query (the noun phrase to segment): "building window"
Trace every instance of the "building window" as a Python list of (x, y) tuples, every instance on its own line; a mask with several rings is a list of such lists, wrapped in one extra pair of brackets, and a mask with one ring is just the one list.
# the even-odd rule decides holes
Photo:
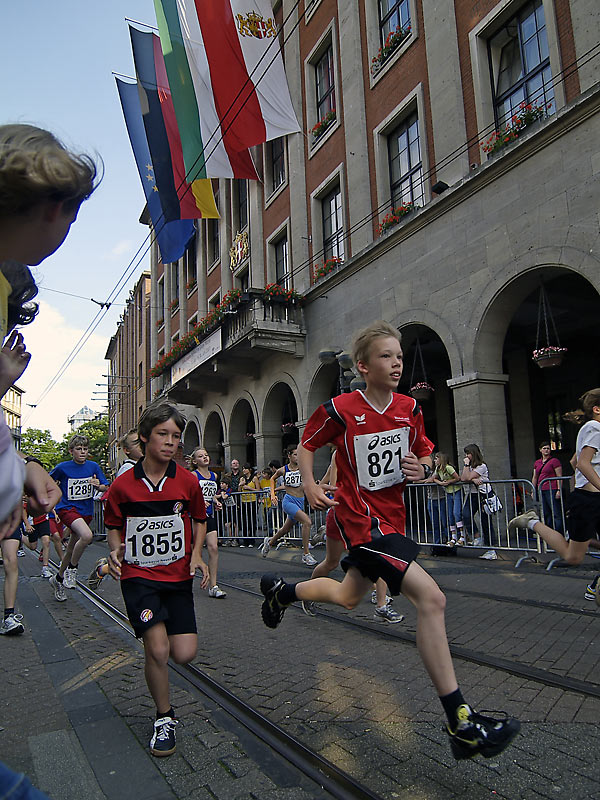
[(316, 115), (317, 121), (323, 120), (329, 111), (335, 111), (336, 107), (334, 73), (334, 58), (332, 45), (330, 44), (315, 65), (316, 95)]
[(179, 271), (178, 262), (171, 263), (171, 301), (178, 300), (179, 298)]
[(237, 210), (238, 230), (242, 231), (248, 226), (248, 199), (247, 180), (236, 180), (237, 186), (237, 190), (236, 194), (237, 202)]
[(184, 265), (185, 263), (186, 288), (190, 291), (197, 282), (197, 233), (192, 240), (186, 251)]
[(388, 135), (388, 151), (392, 208), (396, 208), (406, 202), (412, 202), (422, 207), (424, 201), (421, 154), (418, 117), (416, 112), (407, 118)]
[(237, 277), (239, 287), (243, 292), (247, 292), (249, 288), (249, 272), (247, 268), (246, 270)]
[(219, 219), (207, 219), (208, 245), (208, 262), (210, 266), (220, 260)]
[(344, 241), (343, 228), (342, 197), (339, 185), (324, 196), (321, 202), (322, 208), (323, 244), (324, 260), (334, 257), (344, 260)]
[(404, 30), (410, 25), (410, 12), (408, 0), (379, 0), (378, 4), (380, 36), (381, 45), (383, 46), (388, 36), (399, 29)]
[(215, 308), (220, 302), (221, 297), (220, 296), (220, 292), (218, 292), (210, 298), (208, 302), (209, 310), (211, 310)]
[(288, 270), (288, 243), (287, 236), (284, 236), (274, 243), (275, 269), (275, 282), (282, 286), (287, 286)]
[(143, 379), (143, 366), (141, 362), (140, 362), (138, 366), (138, 389), (142, 387), (144, 382)]
[(285, 137), (279, 137), (271, 142), (269, 147), (270, 153), (271, 175), (271, 189), (274, 191), (285, 182)]
[(554, 113), (554, 95), (544, 11), (541, 0), (536, 0), (527, 5), (490, 38), (488, 45), (488, 53), (492, 78), (495, 120), (498, 128), (510, 123), (512, 117), (517, 113), (522, 103), (544, 106), (547, 113)]
[(158, 305), (157, 312), (157, 319), (164, 319), (165, 298), (164, 283), (163, 277), (157, 283), (157, 301)]

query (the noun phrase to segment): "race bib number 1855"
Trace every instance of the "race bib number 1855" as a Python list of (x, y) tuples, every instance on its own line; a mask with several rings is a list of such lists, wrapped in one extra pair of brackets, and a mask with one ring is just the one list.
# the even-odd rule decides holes
[(354, 447), (360, 487), (372, 491), (388, 487), (403, 482), (405, 477), (401, 468), (401, 458), (409, 452), (409, 428), (405, 427), (393, 430), (354, 436)]
[(147, 567), (166, 566), (181, 558), (185, 555), (184, 521), (179, 514), (149, 518), (141, 517), (127, 518), (125, 541), (125, 551), (124, 558), (127, 563), (137, 566)]

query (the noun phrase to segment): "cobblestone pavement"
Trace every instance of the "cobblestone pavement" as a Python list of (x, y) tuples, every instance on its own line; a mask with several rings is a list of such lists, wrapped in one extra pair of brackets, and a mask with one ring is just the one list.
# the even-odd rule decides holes
[[(265, 571), (281, 572), (287, 580), (302, 580), (311, 573), (299, 563), (298, 550), (280, 550), (264, 560), (254, 551), (221, 550), (220, 583), (228, 592), (226, 600), (215, 600), (196, 589), (200, 642), (196, 665), (385, 798), (432, 800), (460, 797), (475, 800), (481, 798), (581, 800), (600, 796), (600, 771), (596, 762), (600, 736), (600, 700), (459, 659), (455, 661), (459, 682), (468, 701), (480, 709), (500, 709), (523, 720), (522, 732), (511, 748), (497, 758), (456, 763), (450, 754), (439, 704), (413, 644), (378, 633), (415, 633), (415, 613), (403, 598), (396, 599), (395, 608), (406, 615), (406, 621), (395, 627), (373, 621), (373, 606), (366, 600), (353, 613), (335, 609), (336, 615), (364, 622), (360, 629), (322, 617), (310, 618), (292, 606), (277, 631), (266, 629), (260, 618), (260, 598), (223, 585), (229, 584), (257, 591), (259, 575)], [(541, 565), (528, 565), (516, 572), (510, 562), (423, 558), (422, 562), (448, 594), (447, 623), (450, 643), (597, 684), (600, 649), (600, 614), (582, 595), (592, 569), (544, 571)], [(266, 772), (267, 754), (230, 726), (219, 711), (180, 684), (172, 701), (185, 724), (178, 739), (178, 753), (170, 759), (148, 761), (175, 797), (271, 798), (320, 797), (314, 786), (297, 787), (299, 779), (277, 764), (275, 784)], [(85, 668), (86, 680), (94, 680), (145, 749), (152, 706), (144, 683), (141, 652), (113, 628), (107, 629), (74, 598), (63, 604), (54, 603), (48, 583), (32, 578), (36, 595), (51, 614)], [(118, 584), (108, 579), (100, 589), (107, 599), (122, 607)], [(43, 723), (53, 729), (66, 727), (59, 702)], [(26, 636), (1, 644), (19, 650), (21, 664), (25, 647), (36, 647)], [(95, 545), (85, 557), (91, 566), (99, 550)], [(17, 697), (13, 705), (32, 703), (32, 697)], [(557, 608), (536, 607), (535, 601), (549, 602)], [(35, 666), (34, 651), (23, 660)], [(44, 682), (43, 669), (32, 680)]]

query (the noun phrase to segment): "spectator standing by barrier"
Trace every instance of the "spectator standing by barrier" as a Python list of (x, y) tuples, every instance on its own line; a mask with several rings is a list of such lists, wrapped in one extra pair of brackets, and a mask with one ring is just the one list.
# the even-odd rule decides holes
[[(427, 507), (433, 530), (433, 540), (434, 544), (446, 543), (447, 539), (447, 509), (446, 494), (439, 480), (435, 479), (435, 471), (422, 483), (427, 484), (428, 494)], [(436, 453), (433, 459), (434, 469), (439, 468), (439, 453)]]
[(460, 486), (460, 477), (457, 471), (449, 462), (448, 455), (442, 452), (434, 454), (434, 471), (431, 477), (435, 483), (444, 488), (446, 503), (446, 519), (450, 534), (449, 545), (464, 544), (462, 513), (462, 498)]
[(260, 484), (257, 476), (252, 466), (247, 463), (242, 469), (242, 476), (239, 482), (239, 488), (241, 492), (241, 502), (240, 506), (241, 512), (241, 525), (244, 536), (242, 538), (240, 546), (254, 547), (258, 520), (258, 497), (256, 492), (260, 492)]
[(562, 516), (560, 482), (548, 479), (562, 476), (562, 466), (559, 460), (553, 456), (549, 441), (543, 441), (539, 447), (541, 458), (535, 460), (531, 482), (538, 492), (538, 499), (541, 499), (544, 519), (549, 526), (560, 533), (564, 533)]
[[(465, 456), (461, 477), (462, 482), (471, 484), (462, 509), (462, 518), (466, 532), (472, 537), (474, 546), (483, 546), (491, 548), (494, 530), (491, 518), (484, 510), (483, 505), (486, 496), (489, 491), (489, 472), (479, 448), (476, 444), (469, 444), (464, 449)], [(495, 549), (489, 549), (480, 557), (489, 560), (495, 560), (497, 556)], [(474, 517), (479, 513), (479, 522), (481, 529), (481, 537), (475, 537), (477, 529)]]

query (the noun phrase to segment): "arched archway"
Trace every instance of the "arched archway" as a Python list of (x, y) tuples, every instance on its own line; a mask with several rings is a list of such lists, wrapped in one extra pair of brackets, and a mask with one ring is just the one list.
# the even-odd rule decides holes
[(200, 443), (200, 434), (198, 426), (194, 420), (190, 420), (187, 424), (183, 436), (184, 454), (188, 455), (192, 453), (194, 449), (198, 447)]
[(268, 393), (263, 407), (262, 422), (262, 428), (264, 439), (264, 445), (265, 459), (267, 463), (273, 459), (282, 460), (285, 450), (288, 446), (299, 442), (299, 432), (297, 427), (298, 409), (296, 398), (291, 388), (287, 383), (280, 382), (272, 386)]
[(256, 443), (255, 439), (256, 427), (255, 413), (252, 406), (246, 398), (240, 398), (235, 404), (231, 414), (229, 428), (229, 443), (232, 458), (237, 458), (243, 464), (247, 462), (256, 467)]
[(331, 364), (321, 364), (314, 375), (309, 389), (308, 396), (307, 413), (309, 417), (316, 409), (320, 405), (338, 394), (340, 390), (339, 383), (339, 366), (337, 361)]
[(203, 445), (209, 454), (213, 468), (222, 471), (224, 467), (224, 430), (222, 418), (217, 411), (212, 411), (208, 416), (204, 428)]
[(452, 459), (456, 459), (456, 435), (452, 395), (446, 383), (451, 376), (450, 360), (446, 346), (438, 334), (429, 327), (423, 324), (412, 323), (401, 327), (404, 360), (403, 373), (397, 389), (403, 394), (410, 394), (410, 389), (414, 384), (425, 381), (431, 385), (434, 390), (429, 400), (419, 400), (423, 413), (427, 436), (433, 441), (437, 449), (447, 453)]

